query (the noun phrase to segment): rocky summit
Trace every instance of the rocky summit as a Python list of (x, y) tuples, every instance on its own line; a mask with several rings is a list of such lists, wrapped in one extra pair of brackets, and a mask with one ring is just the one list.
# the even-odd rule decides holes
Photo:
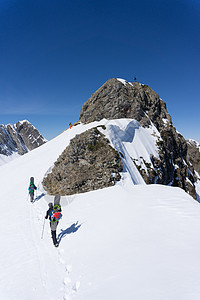
[(123, 171), (123, 166), (119, 154), (110, 144), (103, 134), (96, 128), (88, 130), (72, 139), (69, 145), (59, 157), (50, 173), (43, 179), (43, 186), (49, 194), (53, 194), (68, 195), (85, 192), (111, 186), (115, 184), (115, 182), (120, 180), (121, 177), (119, 172)]
[(100, 88), (94, 93), (88, 101), (83, 104), (81, 111), (79, 120), (83, 123), (89, 123), (95, 121), (99, 121), (104, 118), (107, 119), (113, 119), (128, 118), (135, 119), (140, 122), (141, 125), (145, 127), (150, 126), (152, 121), (158, 129), (163, 126), (167, 123), (171, 124), (171, 118), (166, 109), (166, 103), (159, 98), (159, 95), (146, 85), (141, 84), (137, 82), (132, 83), (117, 79), (110, 79)]
[(104, 118), (107, 119), (112, 119), (129, 118), (136, 119), (144, 127), (150, 127), (152, 123), (160, 133), (161, 138), (158, 142), (159, 155), (159, 159), (152, 157), (152, 163), (155, 168), (146, 174), (145, 174), (144, 170), (140, 169), (142, 175), (147, 183), (156, 183), (181, 187), (196, 199), (195, 182), (197, 179), (195, 171), (199, 171), (200, 167), (198, 159), (194, 162), (191, 153), (191, 148), (199, 154), (199, 149), (194, 150), (194, 145), (188, 144), (181, 134), (177, 132), (175, 127), (173, 125), (171, 117), (167, 111), (166, 104), (159, 96), (156, 92), (152, 90), (149, 86), (135, 82), (131, 83), (121, 79), (114, 78), (109, 80), (93, 94), (89, 100), (85, 102), (81, 110), (79, 121), (83, 123), (88, 123), (94, 121), (99, 121)]
[[(165, 102), (149, 86), (135, 82), (131, 83), (124, 80), (115, 78), (109, 80), (93, 94), (89, 100), (84, 103), (80, 113), (79, 124), (87, 124), (96, 121), (107, 120), (134, 119), (139, 122), (142, 128), (149, 129), (155, 128), (157, 133), (156, 137), (156, 155), (150, 155), (148, 162), (138, 152), (136, 157), (130, 157), (144, 180), (148, 184), (161, 184), (174, 186), (182, 188), (193, 197), (197, 199), (196, 188), (196, 183), (199, 177), (200, 167), (199, 157), (200, 155), (199, 148), (195, 147), (194, 143), (188, 143), (181, 134), (177, 131), (167, 110)], [(112, 185), (121, 178), (119, 173), (122, 168), (119, 154), (109, 144), (103, 136), (95, 128), (75, 137), (57, 161), (52, 171), (43, 181), (44, 186), (50, 194), (54, 194), (58, 193), (64, 195), (88, 191)], [(120, 138), (120, 133), (116, 133), (115, 138)], [(134, 130), (131, 134), (130, 129), (129, 134), (134, 137)], [(115, 141), (111, 141), (113, 146)], [(123, 163), (126, 163), (122, 157)]]
[(45, 143), (46, 141), (42, 135), (39, 132), (31, 123), (26, 120), (22, 121), (20, 121), (13, 125), (10, 124), (6, 125), (0, 125), (0, 154), (7, 156), (9, 156), (13, 154), (13, 153), (17, 153), (20, 155), (22, 155), (26, 153), (30, 150), (32, 150)]

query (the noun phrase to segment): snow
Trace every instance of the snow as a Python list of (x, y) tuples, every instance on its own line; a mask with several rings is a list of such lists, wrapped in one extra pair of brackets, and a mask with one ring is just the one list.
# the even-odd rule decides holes
[(168, 126), (170, 122), (169, 121), (168, 119), (164, 118), (162, 120), (164, 124), (164, 126)]
[(24, 120), (18, 122), (21, 124), (28, 123), (32, 125), (29, 121), (24, 119)]
[[(140, 127), (139, 123), (133, 120), (117, 120), (113, 121), (104, 120), (84, 125), (78, 125), (64, 132), (54, 139), (22, 156), (2, 166), (0, 174), (1, 222), (0, 234), (1, 238), (0, 251), (0, 299), (5, 300), (36, 300), (72, 299), (83, 300), (119, 300), (123, 299), (130, 300), (134, 299), (141, 300), (200, 300), (200, 288), (199, 279), (200, 261), (199, 257), (200, 249), (200, 208), (199, 203), (181, 189), (157, 185), (144, 185), (130, 157), (137, 158), (140, 154), (148, 161), (150, 153), (156, 155), (155, 138), (152, 134), (154, 129), (145, 129)], [(54, 248), (50, 235), (49, 222), (43, 219), (48, 208), (47, 204), (51, 197), (44, 195), (41, 184), (43, 177), (69, 143), (74, 136), (92, 127), (105, 124), (106, 129), (98, 127), (109, 139), (114, 146), (123, 153), (126, 164), (122, 174), (122, 179), (116, 186), (96, 191), (61, 198), (63, 217), (59, 224), (57, 231), (60, 243), (58, 248)], [(31, 204), (28, 199), (28, 184), (31, 176), (35, 176), (35, 183), (39, 188), (35, 202)], [(43, 240), (41, 237), (43, 225), (44, 229)]]
[(154, 127), (146, 129), (140, 126), (139, 122), (135, 120), (129, 119), (121, 119), (117, 120), (109, 121), (104, 120), (106, 126), (106, 130), (99, 129), (110, 141), (112, 145), (118, 152), (123, 154), (122, 159), (124, 167), (125, 175), (135, 184), (145, 184), (143, 179), (136, 167), (133, 161), (135, 159), (140, 159), (141, 156), (147, 163), (153, 164), (152, 163), (150, 158), (151, 154), (158, 158), (158, 153), (156, 145), (156, 136), (153, 134), (158, 130)]
[(14, 153), (8, 156), (1, 154), (0, 155), (0, 166), (1, 166), (6, 163), (10, 162), (11, 160), (15, 159), (20, 156), (18, 153)]
[(189, 138), (188, 142), (195, 147), (200, 151), (200, 142), (199, 144), (196, 140), (190, 139)]
[(117, 80), (124, 84), (126, 86), (127, 84), (134, 85), (130, 82), (127, 82), (125, 79), (117, 78)]

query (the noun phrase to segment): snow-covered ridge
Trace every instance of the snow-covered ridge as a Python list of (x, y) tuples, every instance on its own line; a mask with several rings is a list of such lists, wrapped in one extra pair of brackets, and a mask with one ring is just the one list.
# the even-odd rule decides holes
[(139, 171), (138, 168), (143, 169), (148, 175), (147, 165), (153, 167), (151, 159), (152, 156), (159, 158), (157, 146), (157, 140), (160, 138), (159, 133), (153, 124), (150, 128), (145, 128), (141, 127), (138, 121), (131, 119), (122, 119), (110, 120), (104, 119), (98, 122), (93, 122), (86, 125), (81, 124), (74, 127), (70, 130), (71, 138), (73, 138), (73, 133), (80, 134), (89, 129), (96, 127), (102, 134), (106, 136), (115, 150), (120, 154), (121, 158), (124, 168), (122, 174), (121, 173), (122, 178), (126, 177), (130, 180), (131, 184), (145, 184), (144, 180)]
[[(133, 184), (132, 177), (139, 179), (135, 169), (127, 162), (133, 176), (128, 175), (128, 168), (124, 170), (123, 180), (113, 187), (87, 193), (61, 198), (62, 211), (63, 217), (59, 223), (57, 232), (60, 244), (58, 249), (53, 247), (48, 220), (43, 220), (48, 207), (47, 202), (49, 198), (41, 188), (41, 182), (45, 173), (53, 164), (61, 153), (69, 144), (71, 139), (82, 132), (95, 126), (106, 135), (117, 149), (123, 151), (123, 155), (137, 157), (139, 149), (147, 161), (151, 153), (156, 155), (155, 138), (154, 129), (148, 131), (140, 126), (138, 122), (131, 120), (121, 120), (109, 121), (104, 119), (100, 122), (95, 122), (91, 124), (74, 126), (49, 142), (1, 167), (0, 178), (1, 220), (4, 225), (0, 227), (0, 235), (3, 242), (0, 245), (0, 291), (1, 299), (10, 300), (18, 299), (41, 300), (57, 299), (72, 300), (101, 300), (120, 299), (155, 300), (167, 299), (196, 300), (200, 297), (199, 273), (200, 265), (199, 261), (200, 243), (199, 235), (200, 229), (200, 205), (182, 190), (178, 188), (156, 185)], [(28, 184), (31, 176), (35, 177), (35, 182), (38, 187), (36, 202), (31, 204), (28, 199)], [(44, 227), (43, 240), (41, 234)]]
[[(97, 127), (99, 131), (107, 137), (113, 147), (120, 155), (123, 165), (123, 171), (121, 175), (122, 179), (126, 178), (132, 184), (158, 183), (160, 176), (162, 162), (160, 156), (160, 146), (163, 142), (159, 132), (153, 124), (153, 123), (147, 128), (143, 128), (137, 120), (127, 119), (120, 119), (110, 120), (104, 119), (98, 122), (93, 122), (85, 125), (81, 124), (72, 128), (71, 133), (76, 132), (78, 135), (89, 129)], [(187, 183), (192, 185), (192, 181), (190, 179), (192, 174), (189, 168), (188, 171), (188, 177), (186, 180)], [(178, 164), (174, 163), (172, 172), (176, 173), (179, 168)], [(73, 184), (78, 185), (81, 180), (75, 178)], [(66, 168), (65, 163), (62, 167), (62, 162), (60, 162), (62, 171)], [(166, 184), (173, 185), (173, 179)], [(52, 176), (56, 177), (57, 169)], [(183, 162), (186, 166), (186, 162), (184, 159)], [(84, 182), (84, 172), (83, 175), (83, 180)], [(72, 134), (70, 138), (73, 138)]]

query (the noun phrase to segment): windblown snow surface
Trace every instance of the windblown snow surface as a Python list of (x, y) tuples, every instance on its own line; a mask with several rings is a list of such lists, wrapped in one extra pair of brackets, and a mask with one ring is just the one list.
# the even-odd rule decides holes
[(9, 162), (13, 160), (14, 159), (15, 159), (20, 156), (18, 153), (14, 153), (8, 156), (1, 154), (0, 155), (0, 166), (4, 165), (4, 164)]
[[(198, 202), (193, 199), (181, 189), (157, 185), (146, 185), (140, 175), (131, 158), (139, 158), (143, 156), (147, 162), (151, 154), (158, 155), (155, 144), (156, 128), (146, 129), (140, 127), (139, 123), (133, 120), (120, 120), (110, 121), (104, 120), (89, 124), (76, 126), (36, 149), (0, 167), (0, 184), (1, 218), (0, 234), (1, 238), (0, 251), (0, 299), (5, 300), (68, 300), (72, 299), (85, 300), (133, 300), (200, 300), (200, 207)], [(50, 235), (49, 221), (43, 221), (49, 202), (53, 199), (42, 190), (41, 180), (74, 136), (92, 127), (106, 124), (106, 130), (99, 128), (110, 140), (113, 146), (123, 154), (124, 169), (121, 181), (113, 187), (87, 193), (61, 198), (63, 217), (58, 226), (59, 248), (54, 248)], [(36, 200), (32, 205), (28, 198), (28, 189), (30, 176), (35, 176), (35, 182), (38, 188)], [(42, 232), (44, 224), (44, 234), (42, 239)]]

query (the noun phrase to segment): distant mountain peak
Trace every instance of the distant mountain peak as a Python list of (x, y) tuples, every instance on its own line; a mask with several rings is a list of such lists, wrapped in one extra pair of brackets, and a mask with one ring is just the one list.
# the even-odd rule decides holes
[(46, 142), (46, 140), (32, 124), (27, 120), (22, 120), (24, 121), (19, 121), (15, 124), (0, 125), (0, 155), (6, 156), (10, 156), (13, 154), (17, 154), (22, 155), (38, 147)]

